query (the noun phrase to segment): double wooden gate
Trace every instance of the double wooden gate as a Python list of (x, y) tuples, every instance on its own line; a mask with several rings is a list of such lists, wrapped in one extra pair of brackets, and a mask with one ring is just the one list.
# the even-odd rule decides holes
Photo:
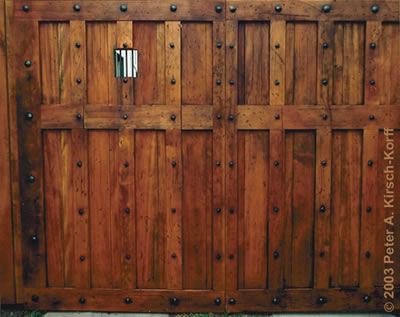
[[(13, 189), (15, 216), (17, 298), (33, 309), (129, 311), (347, 311), (383, 310), (384, 243), (386, 226), (382, 220), (389, 211), (383, 208), (385, 128), (400, 129), (400, 34), (398, 1), (294, 1), (216, 0), (132, 1), (7, 1), (8, 24), (10, 108), (13, 136)], [(113, 49), (122, 47), (139, 49), (139, 71), (137, 79), (114, 78)], [(394, 137), (400, 145), (400, 133), (396, 130)], [(400, 174), (400, 159), (393, 168)]]

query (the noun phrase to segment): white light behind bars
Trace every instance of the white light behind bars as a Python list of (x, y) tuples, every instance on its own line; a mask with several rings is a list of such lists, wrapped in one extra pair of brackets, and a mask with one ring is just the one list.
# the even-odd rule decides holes
[(133, 49), (119, 48), (114, 50), (115, 75), (115, 77), (119, 78), (124, 77), (136, 78), (138, 70), (138, 51)]

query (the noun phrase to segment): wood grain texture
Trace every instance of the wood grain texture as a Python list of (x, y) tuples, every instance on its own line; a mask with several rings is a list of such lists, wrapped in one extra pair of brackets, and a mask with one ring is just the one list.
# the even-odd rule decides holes
[(286, 21), (274, 21), (276, 20), (270, 22), (270, 67), (270, 97), (269, 95), (271, 105), (283, 105), (285, 102), (285, 92), (286, 78), (285, 74), (286, 52)]
[[(320, 21), (318, 24), (318, 40), (317, 44), (318, 48), (317, 83), (317, 105), (325, 105), (327, 106), (332, 104), (333, 82), (333, 71), (334, 67), (333, 58), (333, 53), (334, 45), (333, 47), (334, 29), (334, 23), (331, 21)], [(321, 82), (326, 79), (328, 82), (326, 85)], [(326, 48), (323, 46), (327, 44), (329, 46)]]

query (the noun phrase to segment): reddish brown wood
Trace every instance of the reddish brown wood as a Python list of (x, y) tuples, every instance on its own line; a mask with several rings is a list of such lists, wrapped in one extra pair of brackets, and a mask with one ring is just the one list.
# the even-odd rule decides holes
[[(285, 86), (286, 80), (285, 73), (286, 51), (286, 21), (278, 21), (274, 20), (270, 22), (270, 91), (270, 103), (273, 105), (283, 105), (285, 101)], [(276, 83), (277, 80), (280, 83)]]

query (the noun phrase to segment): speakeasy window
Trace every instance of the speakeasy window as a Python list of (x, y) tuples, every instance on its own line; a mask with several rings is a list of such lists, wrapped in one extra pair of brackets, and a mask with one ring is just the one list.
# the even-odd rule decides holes
[(115, 77), (119, 78), (124, 77), (131, 77), (136, 78), (138, 70), (138, 54), (137, 50), (124, 48), (114, 49), (115, 76)]

